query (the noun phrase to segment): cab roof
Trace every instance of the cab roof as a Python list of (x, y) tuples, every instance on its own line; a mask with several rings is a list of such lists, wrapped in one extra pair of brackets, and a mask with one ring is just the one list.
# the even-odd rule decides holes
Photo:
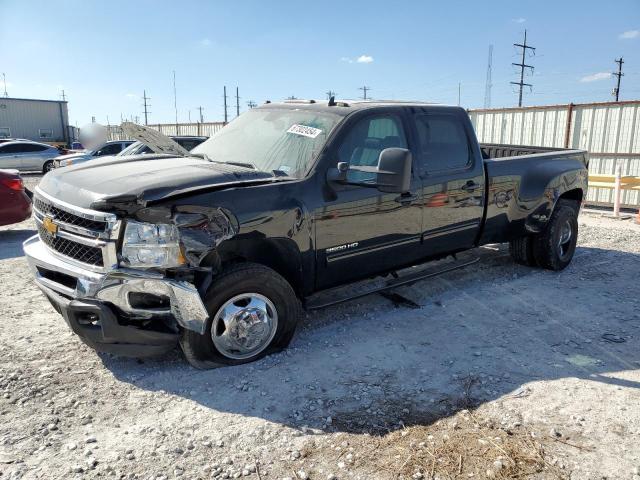
[(355, 111), (371, 108), (390, 107), (423, 107), (427, 106), (450, 109), (457, 109), (461, 107), (426, 102), (416, 101), (382, 100), (334, 100), (334, 104), (330, 106), (328, 100), (300, 99), (294, 99), (281, 102), (266, 102), (258, 107), (259, 109), (278, 108), (285, 108), (289, 109), (296, 108), (314, 111), (321, 111), (345, 116)]

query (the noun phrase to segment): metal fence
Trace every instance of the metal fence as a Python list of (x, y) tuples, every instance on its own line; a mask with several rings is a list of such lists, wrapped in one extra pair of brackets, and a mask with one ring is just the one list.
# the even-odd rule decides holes
[[(615, 174), (616, 164), (621, 166), (621, 175), (626, 176), (640, 176), (640, 101), (615, 102), (556, 105), (516, 108), (470, 110), (469, 114), (473, 122), (479, 142), (586, 149), (590, 155), (589, 170), (591, 174)], [(589, 204), (612, 205), (614, 200), (612, 189), (590, 188), (587, 198)], [(621, 201), (623, 207), (640, 207), (640, 191), (623, 191)]]
[[(151, 124), (146, 126), (154, 129), (167, 136), (211, 136), (222, 128), (225, 124), (222, 122), (209, 122), (207, 123)], [(120, 126), (116, 125), (108, 125), (108, 140), (127, 140), (128, 138), (123, 132)]]

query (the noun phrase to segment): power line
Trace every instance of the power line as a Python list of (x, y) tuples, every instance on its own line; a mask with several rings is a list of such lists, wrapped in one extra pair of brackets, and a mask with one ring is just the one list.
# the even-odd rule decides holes
[(226, 86), (224, 86), (223, 89), (224, 110), (224, 122), (225, 124), (228, 123), (227, 101), (227, 99), (228, 97), (226, 91)]
[(489, 45), (488, 61), (485, 85), (484, 108), (490, 108), (491, 104), (492, 75), (492, 65), (493, 45)]
[(532, 84), (524, 83), (524, 72), (525, 68), (530, 68), (531, 73), (533, 73), (534, 67), (530, 65), (525, 64), (525, 55), (527, 50), (531, 50), (535, 55), (535, 48), (527, 45), (527, 32), (525, 29), (524, 34), (524, 40), (523, 44), (513, 44), (514, 46), (522, 49), (521, 63), (512, 63), (512, 65), (520, 67), (520, 82), (509, 82), (515, 85), (519, 85), (519, 97), (518, 106), (521, 107), (522, 105), (523, 87), (525, 86), (532, 87)]
[(365, 86), (359, 88), (359, 90), (362, 90), (363, 92), (363, 99), (366, 100), (368, 99), (367, 94), (367, 92), (371, 90), (371, 88), (365, 85)]
[(236, 116), (239, 116), (240, 112), (240, 105), (239, 101), (240, 99), (239, 94), (239, 90), (237, 86), (236, 88)]
[(252, 100), (248, 100), (247, 103), (248, 108), (252, 109), (256, 107), (257, 105), (257, 103)]
[(622, 57), (621, 57), (614, 62), (618, 64), (618, 70), (617, 72), (613, 72), (613, 75), (617, 77), (617, 86), (614, 88), (613, 93), (615, 97), (615, 101), (618, 102), (619, 100), (621, 77), (625, 75), (622, 72), (622, 65), (624, 62)]
[(146, 90), (143, 90), (143, 103), (144, 111), (145, 125), (148, 125), (148, 112), (149, 114), (148, 108), (150, 105), (146, 102), (151, 99), (150, 98), (146, 96)]

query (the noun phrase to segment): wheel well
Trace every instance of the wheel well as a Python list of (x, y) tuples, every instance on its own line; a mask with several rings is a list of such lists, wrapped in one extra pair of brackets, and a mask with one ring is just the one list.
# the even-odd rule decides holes
[(578, 206), (580, 206), (582, 202), (583, 196), (583, 191), (580, 189), (574, 189), (566, 192), (562, 194), (559, 198), (560, 199), (576, 201), (578, 204)]

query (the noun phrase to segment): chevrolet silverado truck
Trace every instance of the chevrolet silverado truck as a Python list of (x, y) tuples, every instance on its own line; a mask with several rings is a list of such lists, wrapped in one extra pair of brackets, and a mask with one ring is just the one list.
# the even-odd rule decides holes
[(311, 309), (405, 284), (470, 264), (469, 251), (481, 245), (508, 242), (515, 262), (558, 271), (572, 261), (578, 232), (577, 216), (588, 187), (586, 151), (479, 144), (466, 111), (458, 107), (398, 102), (350, 102), (330, 100), (320, 103), (313, 100), (266, 104), (246, 112), (191, 152), (180, 149), (171, 154), (118, 157), (56, 170), (46, 175), (34, 192), (33, 208), (38, 234), (24, 242), (24, 250), (37, 284), (76, 335), (96, 350), (134, 357), (162, 354), (180, 345), (188, 361), (198, 369), (246, 363), (288, 346), (304, 307)]

